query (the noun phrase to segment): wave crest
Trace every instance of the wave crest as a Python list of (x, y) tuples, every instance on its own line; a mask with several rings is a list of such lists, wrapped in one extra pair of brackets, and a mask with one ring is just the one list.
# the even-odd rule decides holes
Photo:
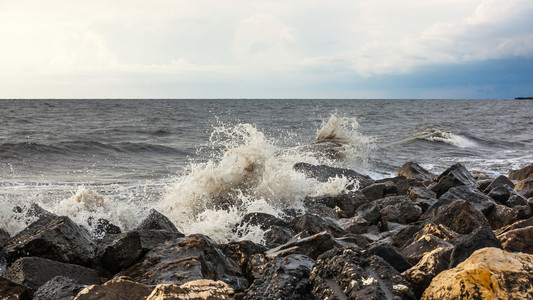
[(440, 129), (430, 127), (423, 131), (417, 133), (413, 135), (415, 139), (440, 142), (452, 145), (457, 147), (464, 148), (469, 148), (477, 146), (476, 142), (473, 141), (463, 136), (454, 134), (450, 132), (444, 131), (438, 130)]

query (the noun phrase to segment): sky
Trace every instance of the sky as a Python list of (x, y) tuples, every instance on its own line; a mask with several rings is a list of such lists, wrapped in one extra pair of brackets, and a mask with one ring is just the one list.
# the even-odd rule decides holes
[(153, 0), (90, 0), (0, 0), (0, 98), (365, 98), (452, 98), (503, 99), (533, 95), (533, 0), (327, 0)]

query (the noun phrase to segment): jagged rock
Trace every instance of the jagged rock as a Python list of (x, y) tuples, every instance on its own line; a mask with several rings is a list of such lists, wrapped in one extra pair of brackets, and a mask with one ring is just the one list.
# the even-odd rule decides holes
[(354, 206), (354, 210), (355, 210), (362, 205), (367, 203), (368, 201), (364, 195), (360, 190), (356, 190), (358, 191), (351, 191), (346, 194), (351, 200)]
[(407, 192), (407, 196), (412, 200), (416, 202), (420, 199), (436, 199), (436, 193), (424, 187), (410, 187)]
[(312, 214), (306, 214), (299, 217), (293, 219), (290, 223), (291, 226), (296, 232), (307, 231), (313, 234), (320, 233), (318, 232), (326, 231), (330, 233), (334, 236), (342, 236), (347, 233), (334, 222), (320, 217)]
[(15, 206), (13, 209), (14, 214), (12, 217), (15, 219), (24, 221), (26, 225), (28, 225), (37, 220), (41, 218), (56, 216), (56, 215), (42, 208), (36, 203), (32, 203), (28, 206)]
[(459, 237), (460, 235), (449, 228), (442, 224), (433, 224), (429, 223), (431, 224), (426, 224), (422, 229), (415, 234), (413, 240), (415, 241), (419, 239), (425, 235), (432, 235), (439, 238), (449, 242)]
[(399, 272), (402, 272), (412, 267), (412, 264), (407, 261), (400, 253), (389, 244), (380, 244), (370, 248), (369, 251), (370, 254), (379, 256), (382, 258), (394, 268)]
[(96, 246), (89, 235), (87, 231), (83, 230), (66, 216), (50, 216), (43, 217), (30, 225), (6, 242), (4, 249), (8, 262), (12, 262), (21, 257), (28, 256), (34, 256), (46, 258), (63, 262), (84, 265), (89, 265), (96, 249)]
[(356, 211), (356, 215), (361, 217), (367, 221), (369, 226), (370, 225), (377, 225), (380, 221), (381, 223), (381, 216), (380, 207), (377, 203), (373, 202), (360, 206)]
[(507, 200), (504, 204), (510, 207), (523, 206), (529, 206), (529, 204), (526, 198), (522, 195), (514, 191), (512, 191), (509, 198)]
[(4, 300), (28, 300), (32, 299), (31, 294), (27, 287), (23, 285), (18, 284), (0, 276), (0, 299)]
[(447, 201), (442, 201), (440, 200), (432, 206), (421, 218), (426, 220), (426, 223), (441, 224), (460, 234), (469, 234), (474, 230), (482, 226), (489, 226), (488, 220), (486, 218), (480, 211), (476, 210), (472, 204), (464, 200), (456, 200), (450, 203)]
[(518, 213), (515, 209), (502, 205), (495, 205), (491, 212), (487, 217), (487, 218), (492, 229), (498, 229), (504, 226), (514, 223), (518, 218)]
[(500, 175), (490, 182), (490, 183), (484, 190), (483, 188), (484, 193), (488, 194), (488, 193), (494, 189), (494, 188), (507, 186), (513, 189), (515, 185), (510, 179), (503, 175)]
[(171, 232), (179, 232), (175, 225), (165, 216), (156, 210), (151, 208), (148, 215), (140, 224), (135, 230), (137, 231), (148, 230), (165, 230)]
[(510, 197), (513, 190), (509, 187), (509, 186), (506, 185), (502, 186), (498, 186), (493, 188), (487, 193), (486, 194), (493, 199), (499, 203), (503, 203), (502, 204), (506, 203), (509, 198)]
[(129, 278), (125, 277), (118, 277), (110, 280), (101, 285), (94, 285), (87, 287), (80, 291), (74, 299), (77, 300), (100, 300), (104, 299), (123, 300), (144, 300), (149, 296), (152, 290), (151, 288), (143, 284), (133, 281)]
[(479, 183), (477, 181), (468, 171), (464, 166), (458, 163), (453, 165), (436, 178), (434, 184), (430, 185), (430, 189), (436, 193), (438, 198), (448, 191), (449, 189), (453, 187), (465, 185), (477, 188), (479, 187)]
[(339, 194), (341, 195), (331, 196), (307, 197), (305, 200), (306, 203), (319, 203), (333, 209), (337, 207), (343, 212), (346, 217), (350, 217), (353, 216), (356, 208), (354, 204), (352, 199), (349, 194)]
[(285, 257), (279, 257), (271, 261), (266, 265), (263, 273), (260, 278), (255, 280), (244, 299), (300, 299), (305, 300), (309, 299), (309, 288), (308, 279), (314, 264), (314, 260), (304, 255), (298, 254), (292, 254)]
[(308, 203), (304, 203), (306, 208), (306, 214), (319, 216), (320, 218), (327, 219), (335, 220), (339, 217), (337, 211), (333, 208), (331, 208), (321, 203), (312, 203), (306, 202)]
[(423, 300), (464, 299), (531, 299), (533, 292), (533, 255), (523, 254), (515, 254), (507, 252), (497, 248), (483, 248), (475, 252), (466, 260), (453, 269), (447, 270), (442, 272), (433, 279), (430, 285), (425, 291), (422, 297)]
[(439, 200), (452, 202), (456, 200), (465, 200), (471, 203), (475, 209), (481, 211), (484, 215), (488, 215), (496, 203), (493, 199), (486, 195), (481, 192), (475, 188), (468, 186), (462, 185), (464, 186), (459, 186), (450, 188), (447, 192), (440, 197)]
[(517, 183), (514, 189), (519, 192), (526, 198), (528, 198), (533, 197), (533, 175), (530, 175), (530, 177), (524, 179)]
[(416, 265), (402, 273), (402, 275), (407, 281), (411, 283), (413, 290), (418, 298), (421, 297), (424, 291), (429, 285), (434, 277), (449, 267), (451, 253), (454, 247), (446, 247), (444, 248), (436, 248), (422, 257)]
[(354, 216), (354, 217), (347, 219), (343, 219), (341, 222), (343, 228), (346, 232), (356, 234), (362, 234), (366, 233), (369, 225), (369, 222), (362, 217), (360, 216)]
[(304, 173), (308, 177), (314, 178), (321, 182), (327, 182), (329, 178), (341, 177), (345, 177), (351, 180), (358, 180), (360, 188), (363, 188), (373, 183), (373, 181), (370, 177), (349, 169), (337, 168), (324, 165), (313, 165), (306, 163), (296, 163), (293, 167), (295, 170)]
[(242, 241), (238, 242), (232, 242), (225, 244), (219, 245), (219, 248), (223, 251), (225, 255), (231, 259), (238, 265), (244, 275), (247, 273), (248, 260), (252, 255), (257, 254), (264, 253), (267, 249), (266, 247), (255, 243), (250, 241)]
[(480, 170), (472, 170), (470, 172), (473, 178), (475, 178), (477, 181), (490, 179), (489, 175), (485, 172)]
[(485, 226), (477, 229), (467, 236), (461, 237), (456, 244), (451, 254), (450, 259), (450, 269), (456, 266), (460, 263), (465, 260), (475, 251), (479, 249), (487, 247), (491, 247), (502, 248), (500, 243), (489, 226)]
[(229, 300), (234, 299), (234, 290), (224, 282), (202, 279), (200, 280), (194, 280), (181, 285), (169, 284), (161, 284), (156, 286), (152, 292), (145, 300), (181, 299), (210, 300)]
[(303, 254), (312, 258), (316, 259), (320, 255), (325, 252), (335, 247), (336, 243), (333, 238), (328, 232), (324, 231), (310, 236), (306, 236), (302, 237), (298, 234), (285, 244), (281, 245), (278, 247), (271, 249), (266, 252), (266, 256), (269, 258), (273, 258), (293, 254)]
[(395, 184), (397, 191), (397, 195), (408, 195), (408, 190), (412, 188), (426, 188), (426, 187), (423, 182), (417, 179), (405, 179), (399, 181)]
[(395, 233), (391, 236), (392, 245), (393, 245), (400, 249), (409, 244), (413, 241), (413, 237), (419, 230), (423, 228), (423, 224), (411, 224)]
[(94, 228), (91, 232), (91, 235), (97, 238), (101, 238), (108, 234), (119, 234), (123, 231), (117, 226), (109, 222), (108, 220), (100, 218), (97, 220), (93, 227), (94, 218), (90, 217), (88, 220), (88, 225)]
[(277, 226), (286, 227), (287, 223), (281, 219), (272, 215), (258, 212), (253, 212), (255, 213), (250, 213), (245, 215), (242, 220), (239, 226), (242, 227), (245, 225), (250, 226), (260, 226), (261, 230), (266, 230), (272, 226)]
[(362, 189), (361, 190), (361, 191), (367, 200), (368, 201), (372, 201), (383, 198), (384, 197), (387, 185), (384, 183), (374, 183)]
[(295, 234), (293, 230), (289, 228), (278, 226), (273, 225), (265, 232), (263, 240), (264, 240), (265, 244), (268, 248), (272, 248), (277, 247), (289, 241)]
[(35, 290), (48, 281), (57, 276), (65, 276), (78, 281), (84, 284), (92, 284), (99, 283), (98, 273), (95, 270), (77, 265), (58, 262), (38, 257), (23, 257), (14, 262), (7, 270), (5, 277), (14, 282), (24, 285), (33, 290)]
[(509, 179), (514, 180), (520, 181), (529, 177), (533, 174), (533, 163), (531, 163), (531, 164), (520, 169), (511, 171), (509, 174)]
[(511, 252), (515, 252), (515, 251), (533, 254), (533, 226), (527, 226), (529, 227), (514, 229), (502, 234), (497, 236), (503, 248), (504, 249)]
[(152, 249), (144, 256), (142, 260), (119, 273), (118, 276), (128, 276), (137, 282), (149, 285), (166, 284), (182, 284), (188, 281), (199, 279), (204, 279), (221, 280), (227, 283), (236, 290), (242, 290), (248, 286), (247, 280), (243, 278), (240, 269), (231, 259), (227, 258), (211, 239), (203, 235), (195, 234), (186, 237), (177, 239), (160, 245)]
[(381, 208), (380, 212), (382, 220), (386, 222), (393, 222), (398, 223), (405, 224), (417, 221), (422, 214), (422, 209), (406, 196), (397, 196), (393, 197), (388, 197), (377, 201)]
[(409, 262), (413, 265), (415, 265), (421, 260), (423, 256), (432, 251), (438, 248), (444, 248), (454, 246), (449, 242), (444, 240), (431, 234), (427, 234), (422, 236), (408, 245), (403, 248), (400, 252), (406, 259)]
[(260, 278), (261, 274), (263, 274), (265, 268), (268, 261), (265, 254), (257, 253), (259, 254), (252, 254), (248, 260), (247, 270), (246, 272), (247, 278), (249, 278), (250, 282), (252, 282), (256, 279)]
[(407, 178), (417, 179), (421, 181), (432, 181), (435, 176), (435, 175), (425, 169), (418, 164), (414, 162), (406, 162), (398, 171), (398, 175), (403, 176)]
[(533, 226), (533, 217), (528, 218), (530, 219), (521, 220), (517, 221), (514, 223), (510, 225), (505, 226), (495, 231), (495, 234), (498, 236), (504, 233), (508, 232), (512, 230), (529, 227), (529, 226)]
[(79, 282), (68, 277), (62, 276), (56, 276), (44, 284), (35, 292), (33, 296), (33, 300), (69, 300), (74, 298), (85, 286)]
[(318, 259), (312, 271), (309, 279), (312, 295), (318, 299), (392, 299), (396, 297), (399, 299), (416, 299), (412, 291), (408, 282), (400, 276), (398, 272), (380, 257), (375, 255), (370, 256), (357, 249), (350, 247), (344, 247), (331, 250), (321, 255)]

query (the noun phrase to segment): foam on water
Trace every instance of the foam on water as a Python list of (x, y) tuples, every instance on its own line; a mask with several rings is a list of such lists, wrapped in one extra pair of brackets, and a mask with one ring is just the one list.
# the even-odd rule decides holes
[(436, 128), (428, 128), (421, 132), (414, 134), (414, 138), (423, 140), (441, 142), (455, 146), (461, 148), (471, 148), (477, 146), (476, 142), (473, 141), (463, 136), (454, 134), (450, 132), (440, 130)]

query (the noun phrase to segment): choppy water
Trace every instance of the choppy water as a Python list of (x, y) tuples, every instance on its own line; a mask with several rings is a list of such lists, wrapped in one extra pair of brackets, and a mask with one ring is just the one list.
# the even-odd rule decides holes
[[(341, 178), (322, 184), (292, 170), (292, 164), (302, 161), (348, 167), (377, 178), (393, 175), (404, 162), (412, 160), (437, 173), (456, 162), (492, 175), (503, 174), (533, 161), (533, 101), (497, 100), (1, 100), (0, 105), (0, 226), (14, 233), (31, 221), (12, 211), (15, 206), (25, 206), (34, 202), (56, 213), (68, 215), (86, 227), (88, 217), (104, 217), (126, 230), (135, 226), (149, 208), (154, 207), (170, 217), (184, 233), (203, 232), (221, 241), (236, 238), (230, 229), (245, 212), (262, 211), (280, 216), (283, 208), (301, 208), (301, 199), (307, 195), (331, 194), (340, 193), (349, 183)], [(322, 151), (334, 142), (345, 157), (341, 159), (329, 159)], [(257, 230), (248, 230), (250, 239), (261, 240), (262, 233)]]

